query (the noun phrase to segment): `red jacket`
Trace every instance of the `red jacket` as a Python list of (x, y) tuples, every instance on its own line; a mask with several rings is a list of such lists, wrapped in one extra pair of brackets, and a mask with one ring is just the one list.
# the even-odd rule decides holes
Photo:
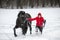
[(44, 18), (42, 17), (38, 18), (40, 17), (35, 17), (37, 18), (28, 18), (29, 22), (30, 21), (36, 20), (36, 26), (42, 27), (43, 26)]

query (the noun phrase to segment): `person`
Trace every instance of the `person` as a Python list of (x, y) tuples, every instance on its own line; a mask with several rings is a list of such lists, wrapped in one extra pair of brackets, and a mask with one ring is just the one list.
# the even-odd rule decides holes
[(29, 22), (30, 21), (36, 20), (36, 30), (37, 28), (36, 32), (38, 32), (38, 28), (41, 33), (42, 35), (42, 31), (44, 26), (42, 25), (45, 25), (46, 20), (43, 18), (41, 13), (38, 13), (38, 16), (34, 18), (28, 18)]

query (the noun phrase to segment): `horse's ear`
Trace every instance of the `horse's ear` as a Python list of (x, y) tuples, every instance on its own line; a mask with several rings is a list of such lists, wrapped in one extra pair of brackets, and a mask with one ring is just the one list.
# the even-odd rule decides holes
[(20, 14), (24, 15), (25, 13), (25, 11), (20, 11)]

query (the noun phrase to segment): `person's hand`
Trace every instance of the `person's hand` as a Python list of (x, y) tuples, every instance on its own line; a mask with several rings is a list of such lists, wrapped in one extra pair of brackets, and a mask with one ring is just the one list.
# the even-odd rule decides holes
[(25, 19), (28, 20), (28, 18)]
[(26, 18), (26, 20), (31, 21), (31, 19), (30, 18)]

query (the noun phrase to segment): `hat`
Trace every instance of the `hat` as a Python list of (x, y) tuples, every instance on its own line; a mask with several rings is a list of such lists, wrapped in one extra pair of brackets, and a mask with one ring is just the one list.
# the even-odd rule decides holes
[(38, 17), (40, 15), (41, 17), (41, 13), (38, 13)]

